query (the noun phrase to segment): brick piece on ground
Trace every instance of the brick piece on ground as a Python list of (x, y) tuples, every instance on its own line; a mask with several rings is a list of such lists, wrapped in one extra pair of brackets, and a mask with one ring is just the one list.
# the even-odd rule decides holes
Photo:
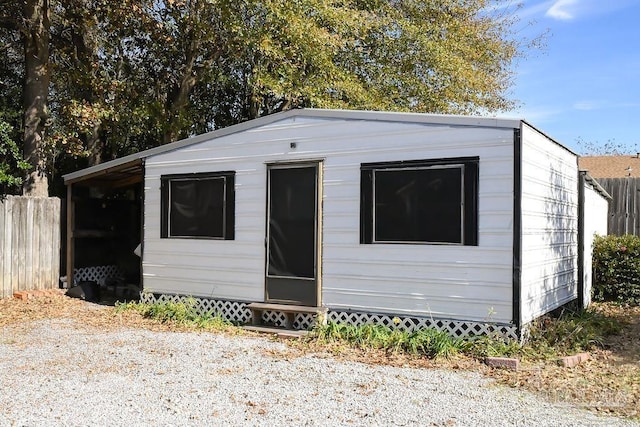
[(576, 366), (581, 363), (587, 361), (590, 357), (589, 353), (577, 353), (579, 354), (564, 357), (560, 358), (558, 362), (561, 366), (570, 368)]
[(15, 291), (13, 295), (14, 298), (19, 299), (25, 300), (29, 298), (30, 296), (28, 292), (26, 291)]
[(499, 368), (503, 368), (513, 370), (518, 370), (519, 366), (519, 360), (514, 358), (496, 357), (486, 357), (485, 360), (485, 364), (491, 367)]

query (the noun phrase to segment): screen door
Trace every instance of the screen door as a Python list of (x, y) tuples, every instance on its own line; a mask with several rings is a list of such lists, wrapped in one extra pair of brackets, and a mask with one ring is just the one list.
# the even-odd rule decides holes
[(318, 164), (307, 164), (297, 165), (272, 165), (268, 167), (267, 237), (266, 300), (270, 302), (316, 306), (318, 301), (317, 253), (318, 247)]

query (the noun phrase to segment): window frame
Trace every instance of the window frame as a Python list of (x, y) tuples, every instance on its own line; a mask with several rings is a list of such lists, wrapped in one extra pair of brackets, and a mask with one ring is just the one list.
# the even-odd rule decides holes
[[(399, 244), (432, 245), (478, 246), (478, 207), (479, 157), (461, 157), (459, 158), (427, 159), (403, 161), (367, 163), (361, 163), (360, 238), (360, 244)], [(452, 169), (461, 169), (460, 193), (461, 207), (460, 230), (461, 242), (405, 240), (376, 240), (375, 177), (377, 172), (383, 171), (387, 172), (394, 171)]]
[[(176, 239), (220, 240), (235, 240), (235, 171), (221, 171), (219, 172), (212, 172), (181, 174), (175, 174), (161, 175), (161, 238)], [(214, 180), (223, 179), (223, 195), (222, 206), (223, 210), (222, 219), (222, 236), (206, 236), (174, 235), (170, 235), (171, 207), (171, 183), (177, 181), (193, 181)]]

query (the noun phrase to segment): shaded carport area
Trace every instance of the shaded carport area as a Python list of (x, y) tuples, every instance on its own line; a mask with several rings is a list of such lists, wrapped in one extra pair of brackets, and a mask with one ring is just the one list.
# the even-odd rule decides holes
[(66, 276), (63, 280), (65, 288), (80, 284), (94, 287), (101, 295), (111, 299), (127, 299), (137, 296), (142, 288), (141, 259), (134, 251), (140, 255), (143, 229), (143, 190), (144, 164), (142, 155), (137, 154), (78, 171), (64, 176), (66, 188), (66, 237), (65, 264)]

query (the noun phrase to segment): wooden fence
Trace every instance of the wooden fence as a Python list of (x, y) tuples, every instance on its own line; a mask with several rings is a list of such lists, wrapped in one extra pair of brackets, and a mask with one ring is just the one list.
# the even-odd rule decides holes
[(628, 177), (630, 178), (598, 178), (597, 180), (601, 185), (613, 198), (609, 205), (608, 234), (619, 235), (629, 234), (640, 235), (640, 178)]
[(17, 290), (49, 289), (58, 287), (60, 264), (60, 198), (43, 198), (8, 196), (0, 201), (0, 298), (10, 296)]

